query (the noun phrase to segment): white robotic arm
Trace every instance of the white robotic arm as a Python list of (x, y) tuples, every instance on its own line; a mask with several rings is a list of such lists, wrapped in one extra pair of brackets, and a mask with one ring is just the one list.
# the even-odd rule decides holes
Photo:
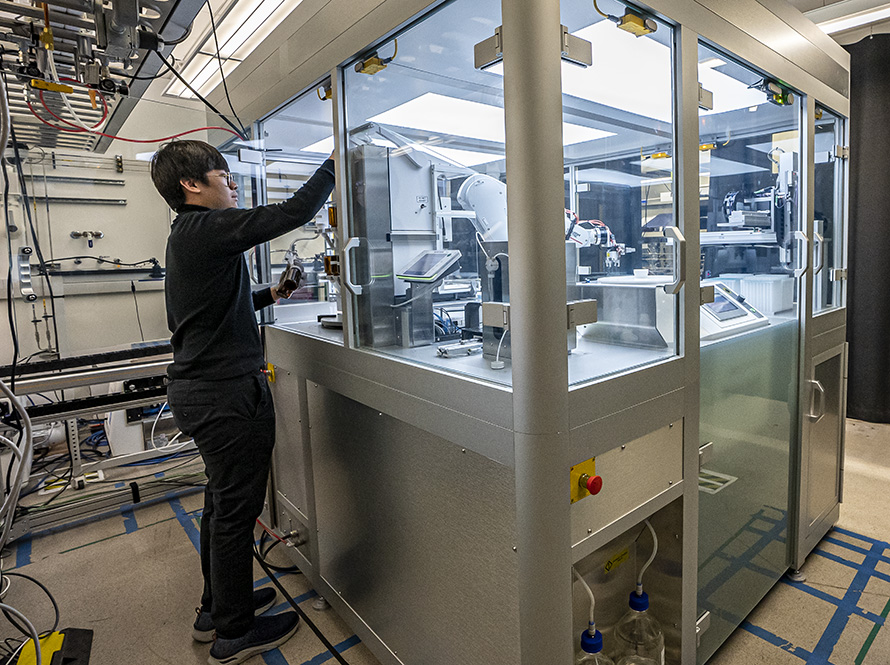
[(475, 211), (475, 217), (471, 220), (474, 226), (484, 241), (507, 241), (507, 215), (506, 186), (503, 182), (485, 174), (474, 173), (463, 182), (457, 194), (458, 201), (464, 209)]

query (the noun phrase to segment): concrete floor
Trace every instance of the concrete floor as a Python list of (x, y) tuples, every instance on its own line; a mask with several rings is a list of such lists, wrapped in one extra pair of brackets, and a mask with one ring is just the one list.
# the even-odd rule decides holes
[[(201, 493), (167, 498), (152, 505), (123, 511), (112, 517), (18, 542), (4, 562), (2, 568), (31, 575), (48, 585), (59, 603), (63, 627), (87, 628), (95, 631), (90, 665), (185, 665), (205, 663), (209, 647), (191, 641), (190, 629), (200, 591), (199, 559), (196, 552)], [(839, 523), (804, 565), (805, 583), (780, 582), (708, 663), (712, 665), (789, 664), (804, 662), (834, 665), (887, 665), (890, 661), (890, 629), (881, 628), (890, 609), (890, 459), (890, 426), (848, 421), (845, 498)], [(311, 609), (315, 595), (300, 575), (284, 575), (279, 579), (352, 665), (374, 665), (378, 662), (333, 611), (317, 612)], [(305, 625), (294, 638), (278, 650), (252, 658), (248, 665), (319, 665), (333, 659)], [(25, 613), (41, 631), (52, 625), (53, 613), (44, 595), (26, 580), (14, 580), (5, 601)], [(15, 635), (7, 624), (0, 629), (0, 639)], [(257, 586), (270, 583), (257, 566)], [(274, 611), (287, 609), (283, 602)]]
[(882, 628), (890, 610), (890, 455), (890, 425), (848, 420), (847, 425), (844, 493), (839, 522), (808, 558), (802, 569), (807, 578), (806, 583), (794, 583), (785, 578), (771, 591), (709, 661), (709, 665), (791, 665), (795, 663), (846, 665), (890, 665), (890, 627)]

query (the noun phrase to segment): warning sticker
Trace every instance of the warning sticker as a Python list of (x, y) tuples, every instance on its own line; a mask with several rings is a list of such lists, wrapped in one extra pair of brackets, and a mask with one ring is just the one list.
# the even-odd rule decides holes
[(624, 549), (607, 561), (604, 566), (604, 571), (608, 573), (616, 569), (629, 559), (629, 548), (624, 548)]

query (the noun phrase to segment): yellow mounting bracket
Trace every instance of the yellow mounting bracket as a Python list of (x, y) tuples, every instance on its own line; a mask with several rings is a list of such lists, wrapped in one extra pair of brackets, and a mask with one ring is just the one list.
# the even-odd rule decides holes
[(595, 457), (591, 459), (581, 462), (571, 467), (570, 472), (570, 495), (572, 504), (592, 494), (586, 487), (587, 478), (596, 478)]
[(74, 91), (73, 87), (66, 85), (38, 79), (31, 79), (30, 84), (32, 88), (48, 91), (68, 94), (72, 94)]
[(44, 27), (39, 37), (40, 42), (41, 42), (46, 50), (54, 50), (54, 40), (52, 30), (50, 26), (49, 9), (48, 4), (44, 3), (42, 5), (44, 13)]

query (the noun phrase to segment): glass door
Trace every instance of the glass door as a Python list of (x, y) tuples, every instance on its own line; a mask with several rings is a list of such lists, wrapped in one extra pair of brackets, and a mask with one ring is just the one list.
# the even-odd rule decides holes
[(802, 278), (807, 262), (807, 239), (800, 229), (800, 191), (801, 175), (800, 102), (796, 92), (715, 50), (699, 46), (699, 82), (713, 97), (712, 108), (700, 110), (700, 196), (701, 280), (708, 302), (701, 307), (700, 444), (707, 447), (699, 478), (699, 615), (710, 611), (710, 627), (702, 636), (698, 660), (704, 663), (788, 568), (789, 558), (787, 547), (790, 449), (797, 436), (799, 343)]
[[(268, 204), (280, 203), (292, 197), (329, 157), (334, 150), (333, 127), (333, 105), (329, 80), (305, 92), (264, 120), (262, 124), (264, 174), (264, 193)], [(310, 223), (269, 242), (269, 256), (273, 277), (277, 278), (286, 269), (300, 276), (300, 287), (287, 299), (280, 299), (275, 308), (276, 321), (280, 323), (300, 325), (301, 332), (310, 333), (337, 329), (339, 298), (338, 272), (332, 268), (332, 258), (337, 254), (336, 228), (332, 226), (328, 203)]]
[[(480, 65), (475, 58), (476, 45), (493, 37), (500, 23), (500, 0), (457, 0), (442, 6), (388, 41), (363, 54), (342, 70), (347, 183), (349, 238), (344, 247), (344, 282), (352, 295), (354, 334), (358, 348), (406, 361), (507, 385), (512, 383), (509, 325), (504, 313), (509, 302), (509, 250), (507, 222), (503, 78), (497, 61)], [(485, 316), (486, 304), (501, 309), (502, 317), (494, 322)]]
[[(565, 224), (557, 229), (565, 232), (568, 302), (596, 301), (596, 316), (583, 318), (568, 334), (569, 382), (573, 387), (674, 358), (679, 354), (677, 332), (678, 295), (684, 279), (682, 261), (675, 260), (686, 247), (677, 225), (674, 200), (673, 33), (671, 25), (648, 17), (648, 33), (640, 37), (619, 28), (613, 19), (631, 8), (610, 0), (598, 4), (598, 12), (588, 0), (563, 0), (560, 13), (570, 35), (590, 43), (592, 64), (562, 63), (565, 194)], [(626, 85), (641, 72), (646, 72), (646, 86)]]
[(815, 163), (814, 168), (815, 188), (813, 261), (814, 271), (813, 316), (844, 307), (846, 299), (845, 246), (846, 234), (844, 208), (844, 176), (845, 124), (843, 118), (817, 105), (815, 124)]

